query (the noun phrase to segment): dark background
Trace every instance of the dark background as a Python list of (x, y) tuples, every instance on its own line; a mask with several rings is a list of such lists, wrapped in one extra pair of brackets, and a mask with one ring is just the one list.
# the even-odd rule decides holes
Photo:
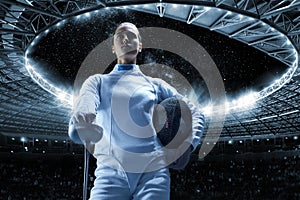
[[(126, 10), (109, 9), (103, 12), (86, 17), (83, 14), (79, 19), (75, 18), (51, 31), (37, 44), (30, 51), (30, 56), (37, 65), (38, 70), (59, 87), (65, 87), (71, 89), (80, 65), (91, 50), (104, 40), (113, 35), (115, 29), (121, 22), (128, 21), (134, 23), (138, 27), (162, 27), (178, 31), (187, 35), (198, 42), (202, 46), (206, 49), (218, 68), (223, 78), (227, 95), (233, 97), (237, 96), (245, 91), (253, 90), (258, 91), (269, 85), (273, 81), (281, 76), (287, 68), (287, 66), (274, 58), (268, 56), (260, 51), (238, 41), (234, 40), (215, 32), (210, 31), (206, 29), (175, 20), (166, 18), (162, 18), (156, 15)], [(166, 65), (175, 69), (187, 78), (191, 85), (195, 85), (199, 88), (206, 88), (202, 78), (188, 62), (179, 56), (167, 51), (156, 49), (143, 49), (142, 53), (138, 56), (138, 64), (157, 63)], [(115, 63), (112, 63), (106, 72), (110, 71)]]

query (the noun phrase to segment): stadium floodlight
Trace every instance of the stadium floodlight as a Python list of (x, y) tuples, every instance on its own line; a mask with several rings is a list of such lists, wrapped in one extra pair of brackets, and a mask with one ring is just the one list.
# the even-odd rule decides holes
[(254, 92), (250, 92), (252, 93), (249, 93), (245, 95), (244, 95), (237, 100), (238, 107), (242, 108), (245, 107), (250, 107), (254, 105), (256, 101), (258, 93)]
[(63, 101), (63, 99), (64, 101), (67, 96), (67, 93), (63, 92), (62, 92), (58, 94), (57, 97), (58, 99)]
[(211, 10), (211, 7), (205, 7), (204, 10), (207, 11)]
[(25, 137), (21, 137), (20, 140), (22, 142), (26, 142), (27, 141)]
[(203, 113), (206, 115), (211, 115), (212, 113), (212, 106), (210, 105), (208, 105), (203, 108)]
[(298, 140), (298, 136), (294, 136), (293, 138), (294, 140)]
[(64, 103), (66, 107), (71, 107), (73, 103), (73, 99), (72, 95), (71, 95), (59, 88), (55, 86), (50, 83), (39, 73), (35, 70), (34, 66), (31, 65), (29, 58), (25, 57), (25, 67), (29, 73), (32, 79), (41, 86), (41, 87), (55, 96)]

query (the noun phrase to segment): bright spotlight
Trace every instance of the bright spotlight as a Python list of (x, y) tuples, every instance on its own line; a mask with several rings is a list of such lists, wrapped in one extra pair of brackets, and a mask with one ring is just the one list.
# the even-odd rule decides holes
[(294, 136), (293, 139), (296, 140), (298, 139), (298, 136)]
[(211, 10), (211, 7), (205, 7), (204, 10), (207, 11)]
[(210, 106), (207, 106), (203, 108), (203, 112), (205, 115), (209, 115), (212, 114), (212, 106), (208, 105)]
[(229, 144), (233, 144), (233, 140), (229, 140), (228, 143)]
[(235, 101), (233, 105), (237, 107), (238, 108), (248, 108), (248, 109), (255, 105), (256, 100), (258, 95), (258, 93), (254, 92), (247, 94), (239, 98), (239, 99)]
[(274, 84), (279, 84), (280, 83), (280, 79), (278, 79), (274, 81), (276, 83)]
[(60, 100), (65, 100), (66, 96), (67, 96), (66, 93), (62, 92), (58, 94), (57, 98)]
[(85, 13), (84, 16), (86, 17), (90, 17), (90, 13), (88, 12), (89, 13)]
[(21, 137), (20, 140), (22, 142), (26, 142), (26, 138), (25, 137)]

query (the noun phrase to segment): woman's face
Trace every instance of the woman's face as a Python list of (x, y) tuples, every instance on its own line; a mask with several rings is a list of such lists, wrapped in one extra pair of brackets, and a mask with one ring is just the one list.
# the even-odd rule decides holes
[(112, 48), (115, 53), (116, 54), (118, 59), (124, 59), (128, 60), (135, 59), (138, 53), (141, 49), (141, 43), (139, 40), (139, 33), (136, 27), (130, 25), (130, 24), (128, 25), (122, 25), (117, 28), (114, 37), (114, 43)]

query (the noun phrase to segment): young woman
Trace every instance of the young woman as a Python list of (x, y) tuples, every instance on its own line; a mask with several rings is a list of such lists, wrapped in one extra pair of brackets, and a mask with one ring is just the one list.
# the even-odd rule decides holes
[[(85, 81), (80, 91), (80, 95), (74, 108), (73, 123), (95, 123), (103, 128), (103, 138), (95, 144), (95, 148), (93, 154), (97, 161), (97, 168), (95, 171), (96, 178), (94, 182), (94, 186), (91, 191), (90, 199), (95, 200), (128, 200), (132, 199), (141, 200), (166, 200), (170, 198), (170, 181), (169, 168), (170, 164), (175, 168), (180, 168), (186, 164), (188, 156), (199, 144), (203, 129), (204, 123), (204, 117), (192, 104), (185, 99), (172, 87), (161, 79), (157, 79), (145, 76), (140, 70), (136, 63), (137, 55), (142, 49), (142, 44), (140, 34), (136, 26), (131, 23), (126, 22), (119, 25), (116, 30), (114, 36), (112, 51), (117, 57), (117, 63), (114, 68), (109, 74), (103, 75), (97, 74), (90, 77)], [(171, 97), (175, 97), (185, 101), (191, 110), (193, 128), (190, 133), (191, 137), (183, 143), (188, 145), (185, 152), (181, 152), (182, 157), (176, 158), (173, 163), (168, 163), (166, 157), (165, 152), (159, 139), (152, 124), (152, 116), (154, 106), (164, 100)]]

